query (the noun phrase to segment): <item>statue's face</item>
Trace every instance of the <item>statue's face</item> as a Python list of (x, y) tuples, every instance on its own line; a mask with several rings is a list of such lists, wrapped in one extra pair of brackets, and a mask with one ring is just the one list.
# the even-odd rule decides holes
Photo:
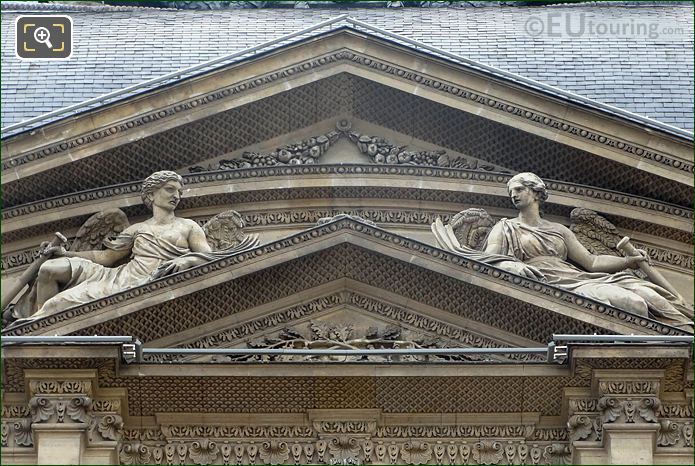
[(167, 210), (174, 210), (179, 203), (183, 192), (181, 183), (172, 180), (167, 182), (162, 186), (154, 191), (152, 195), (152, 203), (153, 207), (158, 207)]
[(537, 194), (530, 188), (517, 181), (513, 181), (508, 187), (511, 200), (513, 204), (517, 209), (521, 209), (535, 202), (538, 202)]

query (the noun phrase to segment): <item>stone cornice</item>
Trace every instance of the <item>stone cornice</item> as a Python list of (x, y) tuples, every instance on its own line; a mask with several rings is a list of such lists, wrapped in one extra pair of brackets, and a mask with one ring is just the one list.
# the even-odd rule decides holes
[(371, 242), (389, 247), (393, 251), (402, 251), (441, 265), (446, 265), (488, 281), (502, 285), (511, 293), (516, 290), (516, 296), (529, 295), (546, 300), (556, 308), (556, 303), (562, 303), (562, 309), (571, 309), (579, 315), (588, 313), (594, 318), (599, 316), (607, 322), (613, 322), (641, 332), (669, 335), (684, 335), (684, 331), (649, 318), (639, 316), (537, 281), (510, 274), (501, 270), (411, 239), (406, 238), (346, 217), (279, 240), (161, 279), (79, 306), (30, 322), (25, 323), (4, 333), (10, 335), (45, 334), (76, 318), (86, 317), (130, 304), (157, 292), (183, 285), (194, 280), (199, 284), (205, 277), (256, 259), (262, 256), (297, 248), (300, 243), (307, 243), (317, 238), (343, 232), (349, 235), (344, 241), (353, 235), (361, 236)]
[[(235, 347), (251, 336), (259, 337), (264, 330), (271, 329), (280, 325), (291, 325), (293, 321), (306, 318), (342, 305), (350, 305), (374, 315), (384, 317), (394, 322), (416, 330), (427, 336), (441, 337), (461, 347), (492, 348), (509, 347), (508, 343), (499, 341), (492, 337), (485, 336), (435, 319), (399, 306), (393, 305), (360, 293), (348, 291), (335, 293), (317, 298), (307, 302), (248, 321), (241, 322), (236, 326), (202, 336), (176, 346), (178, 348), (226, 348)], [(506, 355), (499, 360), (509, 360), (546, 363), (547, 358), (543, 356), (518, 354), (519, 355)], [(187, 357), (161, 357), (147, 357), (146, 361), (184, 361), (195, 360), (197, 356)], [(483, 357), (481, 361), (489, 358)]]
[[(487, 171), (434, 167), (423, 167), (404, 165), (383, 165), (340, 164), (336, 165), (306, 165), (252, 168), (209, 172), (184, 175), (187, 189), (194, 190), (199, 187), (244, 181), (260, 181), (272, 179), (301, 179), (311, 176), (346, 178), (357, 177), (362, 180), (387, 177), (439, 181), (460, 181), (473, 186), (490, 186), (497, 189), (496, 194), (506, 196), (506, 183), (513, 175), (492, 173)], [(692, 231), (693, 210), (679, 206), (637, 196), (567, 182), (547, 180), (546, 184), (550, 194), (550, 202), (572, 205), (579, 203), (598, 212), (606, 212), (629, 217), (632, 212), (641, 218), (652, 219), (656, 222), (671, 221), (677, 228), (687, 231)], [(106, 201), (111, 206), (122, 206), (140, 204), (140, 193), (141, 182), (133, 182), (75, 193), (9, 208), (3, 211), (3, 227), (6, 232), (46, 222), (46, 214), (53, 214), (61, 218), (72, 216), (67, 209), (74, 209), (92, 205), (92, 211), (71, 214), (80, 215), (100, 210)], [(225, 184), (218, 189), (229, 192)], [(206, 189), (206, 195), (212, 194)]]
[[(295, 225), (315, 224), (319, 219), (342, 214), (361, 217), (376, 223), (385, 223), (399, 225), (416, 225), (428, 228), (439, 216), (446, 225), (454, 214), (416, 210), (402, 209), (360, 208), (307, 208), (307, 209), (284, 211), (269, 211), (248, 213), (240, 212), (247, 226), (251, 228), (259, 226), (282, 225), (290, 226)], [(654, 264), (680, 272), (691, 272), (695, 266), (695, 257), (691, 254), (635, 240), (631, 241), (638, 249), (645, 249)], [(1, 272), (16, 272), (29, 266), (38, 255), (38, 247), (31, 247), (3, 254), (0, 268)], [(203, 216), (192, 218), (202, 226), (211, 216)], [(69, 242), (74, 238), (68, 237)]]
[[(343, 48), (338, 50), (253, 77), (213, 91), (150, 111), (61, 141), (8, 157), (2, 163), (2, 169), (6, 172), (44, 159), (78, 150), (91, 143), (127, 135), (129, 131), (168, 119), (183, 117), (189, 113), (198, 112), (201, 108), (221, 101), (234, 99), (257, 88), (282, 80), (312, 73), (328, 65), (343, 63), (354, 65), (360, 70), (368, 70), (436, 93), (463, 102), (477, 106), (522, 123), (531, 124), (566, 136), (571, 140), (596, 146), (670, 172), (680, 182), (692, 185), (693, 162), (672, 156), (647, 147), (560, 117), (482, 92), (350, 49)], [(640, 169), (648, 168), (640, 165)]]

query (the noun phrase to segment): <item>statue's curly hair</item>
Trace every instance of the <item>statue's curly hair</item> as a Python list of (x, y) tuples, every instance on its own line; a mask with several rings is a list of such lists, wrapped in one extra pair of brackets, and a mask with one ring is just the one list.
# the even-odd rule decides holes
[(141, 197), (143, 202), (147, 208), (152, 209), (152, 194), (158, 189), (168, 182), (171, 181), (176, 181), (183, 185), (183, 178), (178, 173), (171, 171), (158, 171), (147, 177), (143, 182), (141, 190)]
[(536, 175), (532, 173), (528, 172), (524, 172), (518, 174), (514, 176), (508, 181), (507, 185), (508, 189), (512, 182), (518, 182), (534, 191), (539, 194), (539, 201), (542, 202), (546, 201), (548, 198), (548, 194), (545, 183)]

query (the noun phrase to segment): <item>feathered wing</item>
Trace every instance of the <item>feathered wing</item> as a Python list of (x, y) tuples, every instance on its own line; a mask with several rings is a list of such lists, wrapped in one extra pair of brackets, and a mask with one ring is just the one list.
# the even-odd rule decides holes
[[(581, 244), (590, 252), (597, 255), (606, 255), (621, 256), (622, 254), (618, 251), (617, 246), (622, 237), (618, 232), (616, 227), (610, 222), (602, 216), (591, 210), (583, 208), (574, 208), (570, 214), (570, 218), (571, 222), (570, 229), (575, 235)], [(645, 273), (639, 270), (632, 270), (628, 269), (623, 272), (629, 273), (635, 276), (643, 279), (647, 278)]]
[(581, 244), (585, 246), (587, 250), (593, 254), (600, 254), (621, 256), (616, 247), (621, 238), (615, 226), (603, 217), (591, 210), (583, 208), (575, 208), (570, 215), (571, 224), (570, 229), (575, 235)]
[(257, 234), (248, 235), (244, 230), (246, 224), (239, 213), (233, 210), (229, 210), (216, 215), (207, 222), (203, 227), (208, 242), (213, 250), (217, 252), (223, 251), (228, 252), (239, 251), (257, 246), (260, 242)]
[(495, 222), (491, 216), (483, 209), (479, 208), (471, 208), (462, 211), (455, 215), (449, 224), (456, 238), (461, 245), (474, 249), (481, 250)]
[(113, 239), (130, 225), (126, 215), (123, 211), (117, 208), (113, 208), (92, 215), (80, 228), (77, 232), (70, 248), (71, 251), (83, 251), (104, 249), (103, 244), (104, 240)]
[(477, 208), (470, 208), (456, 214), (448, 224), (444, 225), (439, 217), (431, 226), (432, 231), (436, 239), (439, 246), (443, 249), (454, 252), (468, 253), (481, 250), (488, 235), (495, 223), (491, 216), (483, 209)]

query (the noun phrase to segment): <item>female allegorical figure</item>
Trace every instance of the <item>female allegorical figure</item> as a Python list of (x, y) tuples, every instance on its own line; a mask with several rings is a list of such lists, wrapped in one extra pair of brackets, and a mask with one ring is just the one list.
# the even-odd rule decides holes
[(621, 257), (591, 254), (578, 240), (572, 231), (563, 225), (542, 219), (540, 215), (540, 205), (548, 196), (545, 185), (539, 177), (532, 173), (520, 173), (512, 178), (507, 185), (511, 201), (520, 212), (516, 219), (501, 219), (492, 229), (486, 241), (485, 253), (513, 257), (518, 260), (509, 261), (497, 256), (493, 259), (494, 265), (514, 273), (543, 280), (548, 283), (643, 316), (652, 315), (676, 326), (692, 326), (692, 310), (682, 298), (655, 284), (623, 271), (628, 268), (637, 268), (640, 262), (648, 260), (645, 256)]
[[(50, 248), (43, 253), (55, 258), (44, 263), (40, 268), (36, 284), (36, 300), (38, 311), (28, 319), (33, 319), (50, 315), (67, 308), (107, 296), (145, 283), (159, 276), (196, 266), (215, 258), (200, 226), (191, 220), (175, 217), (175, 210), (181, 199), (183, 180), (176, 172), (160, 171), (151, 175), (142, 184), (142, 199), (145, 205), (151, 209), (153, 214), (150, 219), (130, 226), (112, 241), (103, 242), (108, 249), (78, 252), (67, 251), (61, 247)], [(130, 255), (130, 261), (118, 267), (110, 267)]]

